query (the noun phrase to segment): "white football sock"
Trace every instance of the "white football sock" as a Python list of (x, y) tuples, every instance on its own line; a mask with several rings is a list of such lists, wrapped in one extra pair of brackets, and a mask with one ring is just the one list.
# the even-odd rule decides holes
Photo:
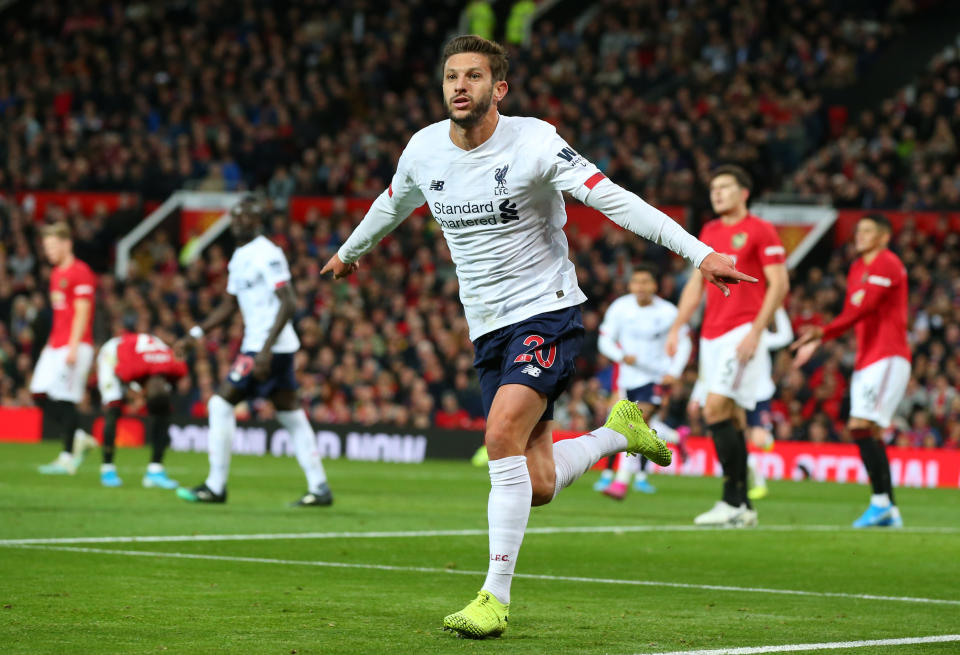
[(628, 445), (627, 438), (610, 428), (600, 427), (591, 432), (576, 438), (562, 440), (555, 443), (553, 449), (555, 463), (556, 481), (554, 497), (563, 489), (580, 477), (603, 457), (612, 455), (625, 450)]
[(891, 506), (891, 501), (889, 495), (885, 493), (881, 494), (871, 494), (871, 504), (882, 508), (887, 508)]
[(303, 409), (289, 411), (278, 411), (276, 415), (279, 422), (289, 432), (293, 439), (297, 459), (306, 476), (309, 491), (317, 491), (327, 480), (318, 450), (316, 436)]
[(510, 585), (530, 512), (532, 499), (532, 486), (525, 456), (511, 456), (488, 462), (491, 487), (488, 502), (489, 562), (488, 574), (482, 588), (490, 592), (501, 602), (506, 604), (510, 602)]
[(115, 464), (101, 464), (100, 469), (100, 473), (116, 472), (116, 468)]
[(629, 484), (634, 473), (639, 471), (640, 458), (636, 456), (627, 456), (625, 453), (618, 456), (619, 464), (615, 478), (615, 481), (625, 484)]
[(648, 425), (655, 430), (659, 438), (669, 443), (679, 443), (679, 436), (676, 430), (665, 423), (658, 418), (654, 418), (648, 422)]
[(149, 462), (147, 468), (147, 474), (163, 473), (165, 469), (163, 464), (155, 462)]
[(766, 486), (766, 481), (757, 464), (756, 458), (752, 453), (748, 457), (747, 467), (748, 465), (748, 488), (756, 487), (765, 488)]
[(208, 402), (208, 415), (209, 419), (208, 444), (210, 471), (205, 483), (208, 488), (216, 494), (222, 495), (226, 484), (229, 471), (232, 443), (232, 439), (236, 429), (236, 423), (234, 409), (224, 398), (218, 395), (213, 395)]

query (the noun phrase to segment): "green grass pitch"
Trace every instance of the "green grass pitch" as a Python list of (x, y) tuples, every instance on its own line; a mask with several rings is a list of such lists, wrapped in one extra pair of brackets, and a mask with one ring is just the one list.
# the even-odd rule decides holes
[[(461, 608), (479, 590), (485, 569), (487, 472), (460, 461), (411, 465), (334, 461), (325, 463), (337, 502), (329, 509), (288, 507), (305, 489), (296, 460), (236, 456), (226, 506), (190, 506), (168, 491), (140, 488), (147, 451), (119, 451), (118, 462), (124, 488), (101, 489), (95, 461), (88, 461), (75, 477), (41, 477), (34, 467), (55, 457), (55, 445), (0, 445), (0, 653), (274, 653), (279, 654), (386, 653), (578, 653), (622, 655), (673, 651), (919, 637), (960, 633), (960, 490), (897, 489), (906, 529), (855, 531), (848, 526), (866, 506), (869, 489), (855, 485), (772, 482), (770, 497), (758, 503), (760, 528), (749, 530), (694, 530), (691, 519), (717, 500), (719, 480), (653, 476), (657, 495), (632, 494), (619, 504), (590, 490), (597, 473), (589, 473), (548, 507), (533, 509), (514, 584), (510, 627), (502, 639), (480, 642), (457, 639), (440, 629), (442, 616)], [(267, 535), (317, 533), (313, 538), (58, 543), (29, 547), (9, 543), (21, 539), (196, 535)], [(168, 473), (188, 486), (202, 482), (208, 466), (203, 455), (170, 453)], [(839, 652), (901, 655), (960, 653), (960, 642), (864, 647)]]

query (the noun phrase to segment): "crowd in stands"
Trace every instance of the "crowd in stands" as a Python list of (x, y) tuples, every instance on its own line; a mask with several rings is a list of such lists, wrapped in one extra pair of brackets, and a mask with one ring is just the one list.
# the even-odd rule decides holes
[(789, 178), (788, 188), (802, 194), (822, 194), (833, 197), (835, 206), (914, 210), (956, 209), (960, 203), (960, 59), (955, 46), (934, 58), (929, 68), (910, 85), (884, 101), (877, 111), (867, 110), (847, 126), (837, 139), (830, 141)]
[[(303, 398), (313, 421), (481, 428), (482, 408), (452, 262), (436, 222), (415, 214), (366, 259), (360, 273), (343, 282), (318, 278), (319, 269), (362, 216), (338, 204), (330, 216), (309, 215), (305, 223), (290, 221), (286, 208), (291, 194), (375, 196), (386, 186), (402, 147), (415, 130), (444, 116), (435, 67), (436, 54), (463, 5), (450, 2), (264, 2), (120, 3), (39, 1), (17, 8), (17, 20), (0, 21), (0, 192), (67, 189), (135, 192), (142, 201), (160, 201), (180, 187), (208, 190), (264, 189), (277, 211), (264, 232), (288, 253), (299, 299), (295, 322), (304, 346), (296, 361)], [(957, 157), (960, 67), (943, 58), (915, 85), (831, 140), (821, 91), (853, 84), (897, 34), (911, 2), (836, 3), (829, 0), (644, 2), (609, 0), (598, 4), (581, 31), (546, 20), (536, 24), (526, 45), (511, 43), (511, 89), (503, 111), (542, 117), (613, 179), (655, 203), (707, 207), (702, 185), (716, 162), (737, 162), (755, 174), (759, 187), (830, 193), (842, 206), (960, 208), (960, 168)], [(172, 343), (217, 303), (225, 288), (229, 243), (216, 243), (197, 264), (180, 268), (175, 235), (161, 229), (135, 250), (132, 279), (122, 285), (110, 274), (111, 246), (142, 214), (126, 203), (118, 212), (83, 215), (75, 208), (48, 207), (46, 220), (67, 219), (74, 227), (76, 252), (99, 273), (95, 334), (101, 343), (129, 322)], [(960, 283), (960, 237), (946, 232), (928, 235), (907, 226), (893, 244), (910, 272), (914, 375), (897, 420), (897, 440), (904, 445), (960, 447)], [(571, 232), (571, 254), (588, 301), (583, 310), (587, 333), (576, 379), (557, 406), (557, 418), (569, 429), (588, 429), (602, 421), (609, 405), (611, 366), (596, 350), (596, 329), (609, 302), (623, 294), (632, 262), (651, 262), (662, 271), (660, 294), (676, 302), (687, 275), (682, 262), (656, 246), (610, 227), (597, 239)], [(0, 404), (29, 405), (26, 386), (49, 321), (48, 276), (34, 221), (10, 199), (0, 203)], [(804, 371), (792, 371), (786, 352), (776, 358), (778, 439), (842, 440), (852, 348), (849, 336), (827, 346)], [(230, 326), (210, 333), (177, 392), (177, 411), (199, 417), (239, 349), (242, 325), (238, 316)], [(839, 312), (851, 251), (838, 250), (823, 264), (793, 275), (789, 309), (795, 323), (824, 322)], [(686, 401), (696, 376), (694, 361), (664, 409), (673, 424), (687, 422)], [(266, 419), (273, 409), (264, 401), (245, 410)], [(96, 412), (95, 394), (84, 407)]]

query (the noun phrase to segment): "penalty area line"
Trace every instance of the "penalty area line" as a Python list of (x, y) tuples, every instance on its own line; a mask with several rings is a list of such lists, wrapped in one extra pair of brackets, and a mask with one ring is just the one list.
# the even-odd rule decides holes
[[(477, 576), (485, 576), (487, 571), (464, 570), (430, 567), (404, 566), (362, 563), (299, 560), (189, 553), (109, 549), (72, 546), (38, 545), (19, 545), (11, 547), (17, 548), (81, 553), (212, 561), (318, 567), (446, 574)], [(770, 588), (655, 581), (521, 573), (515, 573), (513, 577), (538, 581), (567, 582), (631, 586), (655, 587), (742, 593), (752, 593), (809, 597), (898, 602), (940, 605), (960, 606), (960, 600), (834, 592), (824, 592)]]
[(770, 653), (797, 652), (805, 652), (826, 650), (849, 649), (879, 646), (897, 646), (940, 643), (960, 642), (960, 633), (951, 635), (938, 635), (923, 637), (897, 638), (855, 641), (796, 644), (762, 646), (756, 647), (732, 647), (716, 649), (642, 653), (635, 655), (754, 655)]

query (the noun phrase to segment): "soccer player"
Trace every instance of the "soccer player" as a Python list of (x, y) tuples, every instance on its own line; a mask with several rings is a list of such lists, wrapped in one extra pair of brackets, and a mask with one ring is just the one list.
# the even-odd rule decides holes
[(853, 523), (853, 527), (903, 527), (902, 519), (894, 499), (889, 463), (881, 432), (889, 426), (895, 410), (904, 395), (911, 374), (911, 354), (907, 339), (907, 273), (900, 259), (887, 248), (892, 232), (890, 221), (883, 214), (868, 214), (858, 221), (855, 233), (855, 246), (858, 257), (851, 266), (847, 279), (846, 299), (842, 313), (824, 327), (809, 325), (800, 328), (800, 336), (790, 348), (796, 352), (794, 365), (800, 367), (808, 361), (822, 341), (834, 339), (854, 326), (857, 344), (851, 387), (851, 404), (848, 430), (857, 445), (872, 486), (873, 495), (866, 511)]
[[(758, 348), (756, 357), (763, 358), (764, 371), (761, 377), (760, 388), (755, 409), (746, 412), (747, 440), (757, 448), (768, 451), (772, 449), (774, 441), (771, 411), (771, 401), (776, 391), (775, 383), (772, 378), (772, 352), (788, 346), (792, 342), (794, 335), (789, 316), (783, 306), (774, 313), (774, 330), (764, 330), (762, 347)], [(753, 500), (763, 499), (768, 493), (765, 478), (756, 463), (756, 458), (752, 455), (748, 455), (748, 499)]]
[[(222, 503), (227, 499), (227, 483), (233, 434), (236, 428), (234, 406), (243, 400), (254, 397), (269, 397), (277, 409), (276, 418), (293, 438), (297, 459), (307, 478), (307, 492), (296, 502), (297, 506), (329, 506), (333, 498), (319, 454), (315, 434), (299, 401), (294, 370), (294, 355), (301, 345), (291, 321), (297, 303), (287, 262), (282, 250), (259, 232), (267, 211), (261, 198), (248, 194), (230, 210), (232, 231), (237, 247), (228, 264), (227, 296), (202, 323), (191, 328), (188, 334), (195, 340), (201, 339), (205, 333), (234, 316), (238, 306), (243, 317), (244, 334), (241, 350), (226, 380), (208, 402), (209, 429), (208, 438), (210, 470), (205, 482), (191, 489), (180, 487), (177, 492), (182, 499), (193, 502)], [(177, 344), (186, 346), (187, 337)]]
[(114, 462), (117, 424), (120, 417), (126, 388), (143, 391), (149, 416), (150, 440), (152, 451), (150, 462), (142, 479), (142, 486), (149, 488), (176, 489), (177, 482), (167, 477), (163, 464), (164, 454), (169, 442), (170, 385), (187, 374), (187, 365), (175, 356), (171, 348), (160, 339), (152, 335), (130, 331), (109, 340), (102, 345), (97, 356), (97, 380), (105, 415), (102, 452), (101, 483), (103, 487), (120, 487), (123, 480), (118, 476)]
[(39, 472), (45, 474), (75, 474), (84, 450), (92, 439), (78, 429), (77, 404), (82, 401), (94, 355), (92, 332), (96, 279), (89, 266), (74, 256), (72, 237), (69, 226), (64, 222), (46, 225), (41, 233), (45, 255), (53, 267), (50, 277), (50, 298), (53, 311), (52, 329), (47, 343), (38, 359), (30, 384), (30, 390), (42, 408), (44, 424), (55, 426), (55, 431), (62, 435), (64, 440), (63, 450), (53, 462), (39, 467)]
[(430, 125), (414, 135), (401, 155), (391, 184), (375, 201), (360, 224), (320, 271), (341, 278), (357, 270), (357, 261), (425, 201), (444, 234), (456, 268), (487, 417), (485, 436), (491, 487), (488, 503), (489, 575), (475, 601), (444, 619), (444, 626), (466, 637), (481, 638), (502, 634), (509, 614), (510, 583), (532, 505), (545, 505), (602, 457), (623, 451), (645, 454), (658, 464), (669, 464), (671, 450), (647, 427), (636, 405), (624, 399), (614, 407), (606, 425), (578, 438), (552, 443), (552, 404), (569, 380), (584, 333), (579, 305), (584, 301), (562, 228), (566, 220), (562, 191), (601, 211), (623, 227), (661, 243), (698, 265), (705, 279), (726, 290), (728, 283), (753, 279), (737, 271), (731, 261), (693, 238), (671, 219), (613, 183), (573, 149), (545, 122), (533, 118), (500, 116), (497, 105), (507, 93), (507, 60), (503, 46), (472, 35), (452, 38), (442, 53), (442, 91), (450, 119)]
[[(741, 410), (754, 410), (763, 379), (765, 360), (769, 371), (769, 354), (762, 345), (762, 334), (782, 305), (789, 285), (784, 259), (785, 251), (773, 226), (748, 212), (747, 207), (752, 181), (746, 171), (737, 166), (722, 166), (713, 171), (710, 184), (711, 205), (718, 218), (704, 225), (700, 236), (703, 242), (733, 258), (739, 270), (761, 279), (758, 285), (742, 285), (731, 290), (731, 298), (724, 300), (716, 288), (706, 288), (706, 305), (702, 322), (699, 360), (700, 376), (706, 396), (703, 406), (704, 419), (715, 446), (718, 459), (723, 469), (722, 499), (711, 509), (695, 518), (695, 525), (756, 526), (758, 518), (747, 495), (747, 452)], [(681, 295), (676, 318), (667, 339), (668, 354), (676, 353), (680, 332), (699, 305), (704, 294), (702, 270), (693, 272)]]
[[(673, 357), (667, 356), (665, 348), (666, 336), (677, 314), (676, 306), (657, 295), (658, 287), (655, 269), (646, 265), (639, 265), (632, 272), (629, 283), (629, 293), (615, 300), (608, 308), (599, 329), (598, 347), (600, 352), (612, 361), (619, 363), (617, 378), (617, 389), (624, 390), (627, 399), (636, 403), (645, 416), (653, 417), (661, 402), (661, 386), (670, 386), (681, 374), (691, 354), (692, 346), (687, 331), (682, 332), (679, 349)], [(622, 457), (617, 475), (602, 492), (619, 501), (625, 497), (632, 476), (636, 474), (635, 488), (646, 493), (654, 493), (655, 489), (645, 478), (646, 457), (641, 456), (639, 463), (635, 458)], [(651, 420), (651, 424), (660, 436), (664, 433), (662, 428)]]

